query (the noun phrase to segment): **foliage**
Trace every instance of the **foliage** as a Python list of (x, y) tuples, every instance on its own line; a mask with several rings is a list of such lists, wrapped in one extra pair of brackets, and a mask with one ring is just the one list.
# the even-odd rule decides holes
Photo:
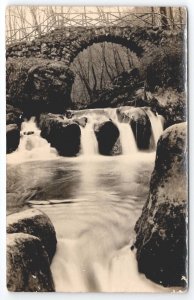
[(153, 92), (153, 91), (159, 87), (167, 88), (170, 87), (177, 89), (180, 92), (184, 90), (185, 80), (185, 62), (186, 64), (185, 55), (185, 45), (184, 41), (183, 32), (175, 36), (173, 32), (168, 33), (164, 31), (163, 38), (159, 46), (152, 45), (152, 48), (147, 51), (141, 60), (141, 65), (142, 77), (146, 80), (147, 84), (147, 89)]

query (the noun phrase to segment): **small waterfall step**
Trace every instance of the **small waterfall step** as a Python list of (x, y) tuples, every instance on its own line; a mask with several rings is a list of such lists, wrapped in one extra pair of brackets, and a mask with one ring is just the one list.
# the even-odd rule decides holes
[(120, 139), (122, 151), (123, 156), (124, 155), (129, 155), (129, 154), (138, 152), (138, 150), (135, 138), (131, 128), (130, 124), (126, 123), (121, 123), (117, 122), (117, 124), (120, 134)]
[(37, 126), (35, 121), (35, 117), (31, 117), (27, 122), (27, 120), (22, 123), (21, 128), (21, 134), (20, 143), (18, 149), (14, 152), (10, 154), (8, 154), (7, 159), (8, 163), (16, 163), (28, 161), (39, 160), (52, 159), (58, 157), (57, 152), (54, 148), (52, 148), (48, 142), (43, 138), (42, 138), (40, 134), (41, 132)]
[(81, 151), (82, 155), (86, 156), (90, 155), (94, 155), (98, 154), (98, 144), (94, 131), (93, 126), (94, 126), (93, 122), (92, 122), (89, 120), (86, 125), (85, 127), (80, 126), (81, 130)]
[(163, 126), (164, 120), (162, 116), (157, 114), (158, 113), (154, 114), (149, 108), (146, 112), (150, 120), (152, 132), (154, 143), (155, 149), (158, 141), (163, 131)]

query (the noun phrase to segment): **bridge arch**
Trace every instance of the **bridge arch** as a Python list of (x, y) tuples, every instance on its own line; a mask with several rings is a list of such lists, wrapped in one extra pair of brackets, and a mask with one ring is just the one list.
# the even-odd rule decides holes
[(95, 43), (110, 42), (120, 44), (128, 48), (138, 56), (136, 57), (141, 57), (146, 49), (147, 43), (157, 43), (160, 38), (158, 31), (154, 31), (152, 28), (132, 27), (129, 26), (125, 27), (117, 27), (117, 26), (89, 28), (77, 26), (75, 27), (67, 27), (53, 30), (52, 32), (28, 42), (23, 42), (7, 47), (7, 57), (35, 57), (48, 59), (62, 61), (65, 63), (66, 67), (69, 67), (71, 63), (78, 54), (89, 46)]
[[(88, 47), (95, 43), (110, 42), (120, 44), (128, 48), (135, 53), (137, 57), (141, 58), (145, 52), (149, 51), (152, 44), (158, 45), (164, 36), (164, 31), (159, 29), (126, 26), (126, 27), (111, 26), (99, 27), (86, 27), (76, 26), (74, 27), (65, 27), (54, 30), (31, 41), (20, 42), (7, 47), (6, 52), (7, 58), (16, 58), (10, 61), (10, 66), (9, 70), (10, 74), (14, 73), (12, 69), (22, 69), (22, 65), (28, 65), (29, 69), (23, 71), (26, 79), (21, 91), (16, 95), (13, 87), (7, 88), (7, 92), (10, 96), (10, 103), (17, 103), (19, 98), (22, 104), (20, 106), (27, 106), (27, 98), (32, 105), (29, 105), (31, 111), (44, 111), (61, 112), (63, 107), (68, 108), (72, 105), (71, 90), (74, 81), (74, 77), (70, 68), (71, 62), (75, 59), (78, 54)], [(49, 79), (49, 89), (43, 87)], [(18, 65), (13, 62), (18, 58), (22, 58), (18, 60)], [(38, 103), (42, 104), (41, 109), (37, 108)], [(53, 61), (59, 61), (59, 64), (52, 64)], [(46, 80), (41, 77), (46, 75)], [(48, 71), (53, 75), (47, 75)], [(24, 58), (31, 58), (26, 60), (26, 64)], [(53, 100), (57, 99), (58, 104)], [(19, 77), (17, 84), (19, 84)]]

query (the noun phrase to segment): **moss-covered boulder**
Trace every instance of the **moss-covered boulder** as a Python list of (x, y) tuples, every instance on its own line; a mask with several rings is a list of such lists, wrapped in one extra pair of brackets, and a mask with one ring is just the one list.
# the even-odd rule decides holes
[[(6, 125), (13, 124), (17, 124), (19, 128), (23, 120), (22, 112), (21, 110), (17, 108), (12, 106), (12, 105), (7, 104), (6, 107)], [(9, 102), (9, 99), (6, 100)]]
[(41, 136), (46, 139), (50, 143), (52, 147), (55, 147), (59, 154), (59, 155), (66, 156), (75, 156), (79, 153), (80, 147), (80, 140), (81, 132), (80, 127), (76, 122), (61, 115), (53, 114), (42, 114), (40, 117), (39, 122), (39, 126), (41, 130)]
[(33, 235), (37, 237), (41, 240), (43, 246), (44, 246), (45, 250), (48, 254), (49, 260), (51, 261), (56, 250), (56, 246), (57, 242), (56, 237), (56, 233), (53, 225), (50, 220), (48, 216), (42, 212), (36, 209), (28, 209), (26, 210), (12, 214), (7, 217), (7, 233), (17, 233), (21, 232), (26, 233)]
[(74, 78), (73, 73), (66, 67), (64, 63), (60, 62), (51, 61), (47, 59), (31, 58), (9, 58), (6, 65), (7, 97), (7, 103), (19, 108), (27, 114), (30, 115), (37, 114), (43, 112), (62, 112), (65, 108), (69, 108), (71, 105), (71, 97), (70, 97), (72, 85)]
[(158, 142), (155, 166), (151, 179), (150, 186), (150, 192), (146, 203), (145, 204), (141, 215), (135, 226), (136, 236), (136, 240), (135, 245), (137, 249), (136, 255), (138, 264), (139, 271), (143, 273), (152, 280), (165, 286), (185, 286), (186, 282), (185, 277), (187, 277), (187, 246), (186, 242), (187, 232), (187, 159), (186, 151), (187, 143), (186, 137), (187, 135), (186, 123), (181, 123), (172, 126), (165, 130)]
[(6, 259), (7, 267), (7, 287), (9, 291), (14, 292), (54, 292), (55, 290), (52, 275), (50, 269), (49, 259), (46, 251), (45, 251), (39, 238), (35, 237), (35, 236), (23, 233), (14, 233), (12, 234), (7, 234), (7, 261)]
[(98, 143), (99, 150), (100, 154), (107, 155), (109, 155), (118, 154), (119, 148), (118, 143), (120, 142), (118, 141), (119, 135), (119, 131), (116, 125), (111, 121), (106, 121), (106, 122), (95, 124), (94, 129), (94, 130)]
[(10, 124), (6, 125), (6, 152), (9, 153), (13, 152), (14, 151), (18, 148), (20, 140), (20, 130), (17, 124)]

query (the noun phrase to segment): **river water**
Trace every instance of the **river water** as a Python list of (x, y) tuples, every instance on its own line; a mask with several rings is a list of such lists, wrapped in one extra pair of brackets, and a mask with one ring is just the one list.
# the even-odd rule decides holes
[[(59, 157), (54, 149), (41, 137), (33, 119), (24, 123), (22, 129), (22, 138), (18, 150), (7, 156), (7, 214), (22, 210), (29, 206), (35, 207), (45, 212), (50, 218), (55, 228), (57, 236), (57, 250), (51, 265), (56, 291), (63, 292), (163, 292), (170, 291), (145, 278), (144, 274), (139, 274), (134, 252), (130, 248), (135, 238), (134, 226), (141, 213), (144, 204), (148, 195), (150, 177), (154, 165), (155, 151), (141, 152), (133, 145), (132, 154), (125, 140), (123, 147), (124, 151), (123, 155), (109, 157), (98, 155), (97, 150), (97, 145), (89, 122), (86, 130), (82, 129), (82, 148), (79, 156), (72, 158)], [(29, 135), (23, 134), (30, 129), (35, 134)], [(86, 145), (90, 141), (94, 141), (88, 147)], [(127, 130), (124, 125), (123, 130)]]

